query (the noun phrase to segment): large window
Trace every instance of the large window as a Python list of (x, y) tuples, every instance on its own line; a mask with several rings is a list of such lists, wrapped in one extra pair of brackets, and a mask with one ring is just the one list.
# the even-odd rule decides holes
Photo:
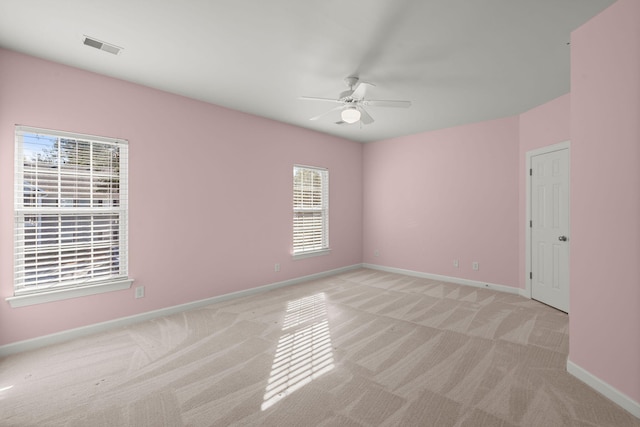
[(115, 290), (131, 286), (127, 269), (127, 178), (128, 146), (126, 141), (17, 126), (16, 131), (15, 157), (14, 222), (14, 298), (8, 298), (12, 304), (32, 295), (45, 294), (58, 296), (44, 301), (65, 298), (63, 290), (74, 290), (77, 297), (79, 288), (92, 288), (91, 294), (112, 289), (96, 290), (105, 285), (116, 285)]
[(304, 166), (294, 166), (293, 171), (293, 256), (327, 253), (329, 248), (328, 229), (328, 171), (324, 169)]

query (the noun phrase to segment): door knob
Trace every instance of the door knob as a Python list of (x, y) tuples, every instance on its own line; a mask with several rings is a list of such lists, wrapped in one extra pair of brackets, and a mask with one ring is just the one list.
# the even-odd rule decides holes
[(563, 241), (564, 242), (568, 240), (568, 238), (567, 237), (563, 235), (564, 236), (559, 236), (559, 241)]

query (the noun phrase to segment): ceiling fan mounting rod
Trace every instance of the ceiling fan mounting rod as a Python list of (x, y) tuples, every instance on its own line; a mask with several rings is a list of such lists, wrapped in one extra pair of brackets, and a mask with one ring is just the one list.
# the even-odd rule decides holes
[(354, 86), (358, 83), (359, 79), (358, 77), (354, 76), (349, 76), (344, 79), (346, 85), (352, 90), (353, 90)]

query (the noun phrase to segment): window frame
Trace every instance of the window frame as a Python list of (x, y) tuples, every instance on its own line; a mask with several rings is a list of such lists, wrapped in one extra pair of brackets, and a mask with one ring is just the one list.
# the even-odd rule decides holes
[[(293, 180), (292, 184), (293, 194), (293, 223), (292, 256), (294, 260), (323, 255), (328, 255), (331, 250), (329, 246), (329, 169), (320, 167), (294, 164), (293, 169)], [(302, 170), (320, 174), (321, 182), (321, 202), (319, 207), (296, 207), (296, 171)], [(303, 213), (317, 213), (321, 212), (321, 247), (313, 247), (306, 249), (302, 246), (296, 245), (296, 234), (297, 230), (296, 221), (296, 214)]]
[[(131, 288), (132, 280), (128, 275), (128, 140), (16, 125), (15, 129), (14, 178), (14, 252), (13, 271), (14, 294), (5, 300), (13, 307), (18, 307)], [(78, 192), (80, 182), (86, 179), (89, 200), (94, 201), (98, 179), (94, 177), (98, 173), (93, 155), (89, 154), (89, 166), (81, 171), (76, 164), (76, 171), (64, 170), (58, 165), (50, 169), (56, 173), (35, 171), (36, 177), (57, 175), (55, 206), (44, 206), (39, 203), (31, 206), (24, 204), (28, 197), (24, 190), (30, 186), (40, 191), (38, 185), (30, 183), (26, 184), (28, 176), (25, 170), (25, 137), (29, 135), (38, 135), (44, 138), (56, 139), (59, 147), (63, 139), (75, 141), (76, 146), (88, 147), (91, 154), (96, 146), (112, 145), (118, 148), (118, 168), (116, 176), (108, 166), (105, 177), (118, 180), (117, 198), (105, 206), (94, 204), (75, 194), (77, 200), (64, 198), (64, 191), (69, 189), (62, 186), (63, 178), (72, 180), (71, 188)], [(68, 277), (50, 281), (41, 287), (25, 285), (27, 264), (24, 260), (28, 216), (58, 218), (58, 224), (53, 226), (53, 239), (58, 241), (58, 254), (54, 261), (58, 263), (54, 270), (60, 276), (64, 258), (63, 247), (64, 216), (68, 216), (75, 225), (66, 232), (76, 237), (68, 237), (71, 243), (64, 246), (64, 250), (81, 252), (83, 244), (91, 252), (89, 264), (90, 278), (80, 278), (79, 274), (73, 273)], [(105, 271), (105, 265), (98, 266), (93, 257), (98, 248), (109, 256), (116, 249), (118, 258), (116, 270), (96, 275), (96, 271)], [(82, 226), (76, 225), (79, 220), (87, 221), (88, 225)], [(76, 151), (78, 156), (87, 154), (85, 149)], [(88, 236), (89, 243), (79, 237), (81, 233)], [(99, 236), (106, 236), (109, 241), (106, 245)], [(39, 249), (35, 247), (32, 252), (37, 255)], [(115, 226), (112, 217), (117, 218)], [(86, 255), (79, 259), (86, 261)], [(39, 268), (36, 260), (35, 268)]]

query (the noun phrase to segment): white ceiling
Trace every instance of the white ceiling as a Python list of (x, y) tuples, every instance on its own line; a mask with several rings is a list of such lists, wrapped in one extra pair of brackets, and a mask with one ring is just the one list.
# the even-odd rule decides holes
[[(569, 92), (569, 33), (615, 1), (610, 0), (147, 0), (0, 0), (0, 46), (24, 53), (272, 119), (363, 142), (372, 141), (490, 119), (515, 115)], [(300, 95), (333, 98), (346, 88), (342, 80), (352, 74), (377, 85), (368, 91), (367, 97), (379, 99), (405, 99), (413, 102), (409, 110), (374, 107), (366, 108), (376, 121), (369, 125), (336, 125), (338, 112), (318, 122), (308, 119), (333, 107), (330, 103), (299, 100)], [(118, 57), (83, 45), (83, 34), (125, 48)]]

